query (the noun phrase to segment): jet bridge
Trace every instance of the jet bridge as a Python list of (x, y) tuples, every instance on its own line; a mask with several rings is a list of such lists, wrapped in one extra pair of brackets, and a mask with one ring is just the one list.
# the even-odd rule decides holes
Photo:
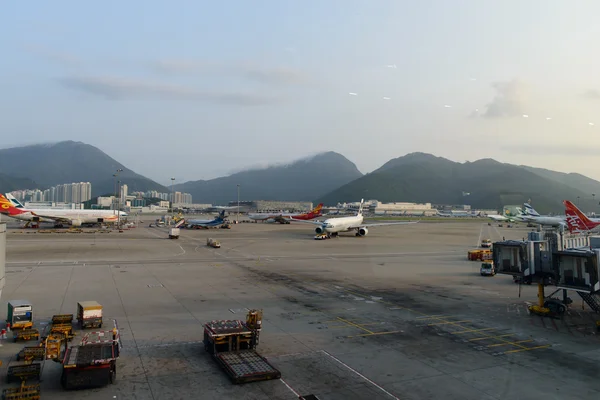
[(593, 311), (600, 313), (600, 249), (569, 249), (553, 253), (553, 261), (554, 267), (558, 273), (559, 277), (557, 284), (558, 288), (576, 291)]
[(502, 274), (511, 275), (525, 283), (537, 282), (546, 285), (556, 282), (556, 274), (552, 264), (552, 243), (546, 240), (537, 240), (521, 241), (510, 240), (493, 243), (493, 257), (494, 265), (498, 274)]

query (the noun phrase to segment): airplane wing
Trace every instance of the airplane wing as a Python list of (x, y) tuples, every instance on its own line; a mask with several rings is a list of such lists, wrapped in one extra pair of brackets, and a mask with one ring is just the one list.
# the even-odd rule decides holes
[(363, 224), (365, 223), (358, 225), (349, 227), (349, 229), (355, 229), (365, 227), (385, 226), (398, 225), (416, 224), (420, 221), (408, 221), (406, 222), (389, 222), (377, 223)]
[(31, 214), (37, 217), (47, 219), (53, 220), (57, 222), (65, 223), (69, 223), (69, 225), (72, 221), (72, 219), (56, 216), (49, 216), (37, 213), (38, 212), (34, 213), (32, 212)]
[(288, 220), (296, 222), (306, 223), (316, 225), (323, 225), (324, 222), (323, 221), (313, 220), (304, 220), (296, 219), (292, 217), (291, 216)]

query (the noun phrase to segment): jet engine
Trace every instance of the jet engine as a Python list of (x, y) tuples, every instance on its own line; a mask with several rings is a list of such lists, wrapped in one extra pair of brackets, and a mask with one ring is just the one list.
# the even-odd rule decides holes
[(316, 234), (323, 234), (325, 230), (324, 229), (324, 228), (319, 226), (319, 228), (318, 226), (315, 230)]
[(368, 233), (368, 229), (366, 228), (359, 228), (357, 234), (357, 236), (366, 236)]
[(81, 227), (82, 225), (82, 221), (78, 219), (77, 220), (73, 220), (71, 221), (71, 225), (74, 227)]

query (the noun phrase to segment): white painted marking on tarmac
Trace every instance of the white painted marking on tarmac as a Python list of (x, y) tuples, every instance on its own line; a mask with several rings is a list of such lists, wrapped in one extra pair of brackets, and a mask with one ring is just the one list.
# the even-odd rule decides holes
[(390, 397), (397, 400), (401, 400), (400, 399), (391, 393), (386, 390), (382, 387), (374, 382), (351, 367), (343, 362), (339, 359), (328, 352), (324, 350), (320, 350), (320, 352), (321, 352), (337, 362), (368, 382)]
[(279, 380), (298, 398), (300, 397), (300, 394), (297, 392), (281, 378)]
[(183, 249), (183, 248), (180, 244), (179, 246), (182, 251), (182, 253), (179, 253), (174, 256), (177, 256), (182, 255), (186, 253), (185, 249)]
[(484, 224), (482, 222), (480, 229), (479, 237), (478, 238), (477, 242), (475, 246), (478, 247), (479, 247), (481, 242), (481, 238), (483, 233)]

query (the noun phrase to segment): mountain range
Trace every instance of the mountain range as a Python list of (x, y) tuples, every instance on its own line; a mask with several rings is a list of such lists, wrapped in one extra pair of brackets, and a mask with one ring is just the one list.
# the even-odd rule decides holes
[[(163, 192), (168, 192), (167, 188), (143, 176), (132, 171), (97, 148), (88, 144), (72, 141), (65, 141), (51, 144), (41, 144), (5, 149), (0, 149), (0, 169), (13, 181), (19, 177), (28, 178), (34, 181), (37, 185), (29, 183), (26, 187), (20, 186), (19, 189), (34, 188), (44, 189), (55, 185), (76, 182), (92, 182), (92, 196), (97, 196), (103, 194), (114, 193), (114, 180), (113, 175), (117, 169), (122, 169), (117, 178), (128, 184), (128, 191), (143, 190), (157, 190)], [(9, 191), (3, 187), (2, 192)]]
[(224, 204), (237, 198), (237, 185), (240, 185), (240, 200), (253, 200), (312, 201), (333, 189), (349, 183), (362, 176), (356, 165), (340, 154), (333, 152), (326, 152), (311, 157), (298, 160), (289, 164), (239, 172), (228, 176), (209, 180), (191, 181), (180, 184), (174, 186), (174, 190), (190, 193), (195, 203), (201, 203)]
[[(600, 182), (577, 173), (565, 173), (527, 166), (503, 163), (490, 159), (461, 163), (424, 153), (413, 153), (390, 160), (373, 172), (363, 175), (352, 162), (341, 154), (329, 151), (286, 164), (260, 169), (253, 169), (214, 179), (185, 182), (174, 186), (174, 190), (191, 193), (194, 203), (224, 204), (237, 198), (237, 186), (240, 185), (240, 200), (266, 200), (311, 201), (334, 205), (340, 202), (358, 201), (362, 198), (384, 201), (429, 202), (436, 204), (470, 204), (473, 208), (498, 209), (507, 204), (521, 204), (528, 201), (541, 213), (563, 211), (562, 200), (570, 199), (587, 211), (595, 211), (600, 199)], [(58, 184), (83, 181), (92, 182), (92, 196), (114, 192), (113, 173), (120, 168), (119, 180), (128, 185), (130, 192), (152, 190), (168, 193), (170, 189), (129, 169), (94, 146), (79, 142), (67, 141), (51, 144), (42, 144), (0, 150), (0, 184), (3, 192), (19, 189), (36, 188), (42, 189)]]

